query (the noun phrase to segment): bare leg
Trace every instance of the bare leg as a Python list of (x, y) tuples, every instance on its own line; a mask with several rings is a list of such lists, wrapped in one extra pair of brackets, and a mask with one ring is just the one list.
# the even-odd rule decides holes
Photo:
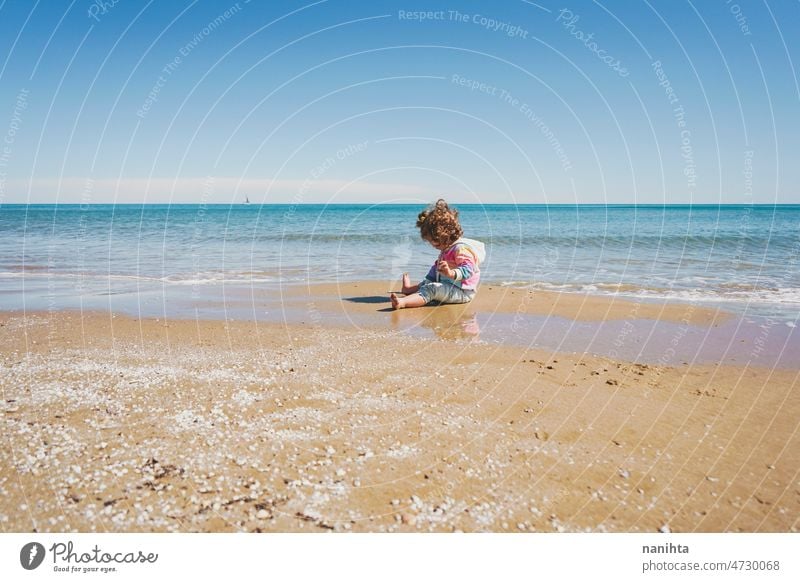
[(407, 295), (411, 295), (419, 290), (419, 285), (411, 285), (410, 279), (408, 273), (404, 273), (402, 277), (401, 290), (403, 294)]
[(393, 309), (401, 309), (411, 307), (421, 307), (425, 305), (425, 301), (423, 297), (417, 293), (414, 293), (405, 297), (398, 297), (396, 294), (392, 293), (390, 297), (392, 303)]

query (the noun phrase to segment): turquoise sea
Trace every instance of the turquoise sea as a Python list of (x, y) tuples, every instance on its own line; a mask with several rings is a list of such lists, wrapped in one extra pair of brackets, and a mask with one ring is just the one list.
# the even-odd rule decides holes
[[(420, 239), (414, 225), (420, 205), (1, 205), (0, 210), (0, 309), (105, 308), (109, 297), (136, 299), (146, 297), (162, 306), (171, 297), (203, 300), (207, 288), (270, 288), (282, 283), (308, 283), (371, 279), (394, 281), (405, 271), (422, 278), (437, 252)], [(754, 206), (460, 205), (465, 235), (486, 242), (489, 256), (482, 268), (483, 282), (538, 288), (723, 305), (732, 310), (794, 322), (800, 309), (800, 205)]]

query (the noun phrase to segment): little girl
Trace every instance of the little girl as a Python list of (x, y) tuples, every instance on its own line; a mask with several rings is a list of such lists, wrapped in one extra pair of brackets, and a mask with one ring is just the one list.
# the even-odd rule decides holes
[(440, 303), (468, 303), (475, 297), (480, 276), (479, 264), (485, 260), (485, 248), (483, 243), (462, 237), (463, 231), (458, 219), (458, 210), (449, 208), (445, 200), (439, 199), (435, 204), (419, 214), (416, 225), (420, 230), (421, 237), (440, 252), (438, 258), (429, 271), (424, 280), (417, 285), (411, 285), (408, 274), (404, 273), (402, 279), (402, 292), (406, 297), (399, 297), (393, 292), (390, 297), (394, 309), (423, 306), (432, 301)]

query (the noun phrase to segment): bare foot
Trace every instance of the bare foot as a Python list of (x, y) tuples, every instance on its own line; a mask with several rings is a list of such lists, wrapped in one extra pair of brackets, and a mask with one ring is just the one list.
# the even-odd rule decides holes
[(391, 293), (390, 295), (390, 299), (392, 304), (393, 309), (397, 310), (398, 309), (402, 309), (404, 306), (400, 298), (399, 299), (395, 293)]
[(401, 290), (403, 294), (408, 295), (412, 293), (410, 279), (408, 273), (404, 273), (402, 277), (402, 288)]

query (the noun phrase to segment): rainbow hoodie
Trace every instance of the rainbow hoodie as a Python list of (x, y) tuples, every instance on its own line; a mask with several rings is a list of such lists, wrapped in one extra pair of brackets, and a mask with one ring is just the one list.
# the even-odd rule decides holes
[[(485, 246), (482, 242), (466, 238), (460, 238), (452, 245), (441, 252), (426, 276), (427, 280), (446, 282), (465, 290), (476, 290), (480, 279), (480, 265), (485, 259), (486, 255)], [(437, 265), (440, 260), (446, 260), (456, 271), (456, 279), (450, 279), (438, 272)]]

